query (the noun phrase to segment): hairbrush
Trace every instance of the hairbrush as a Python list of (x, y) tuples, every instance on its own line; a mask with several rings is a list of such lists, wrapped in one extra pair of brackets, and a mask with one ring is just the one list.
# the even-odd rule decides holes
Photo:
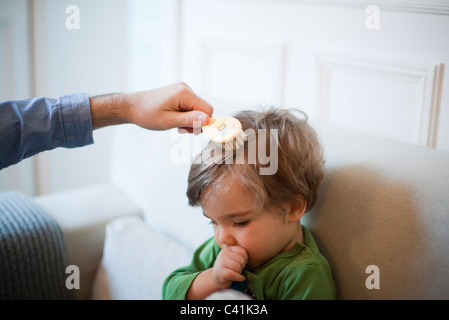
[(209, 123), (203, 126), (202, 129), (203, 133), (213, 142), (217, 144), (221, 144), (223, 148), (227, 151), (235, 151), (245, 144), (244, 143), (248, 138), (242, 128), (240, 121), (235, 118), (228, 116), (219, 116), (221, 117), (210, 118)]

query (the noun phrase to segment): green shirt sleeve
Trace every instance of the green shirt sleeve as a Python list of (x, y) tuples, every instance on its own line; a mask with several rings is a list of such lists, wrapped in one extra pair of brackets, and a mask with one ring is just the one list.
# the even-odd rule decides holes
[(219, 246), (216, 243), (214, 237), (212, 237), (204, 243), (194, 252), (191, 264), (187, 266), (179, 268), (172, 272), (165, 280), (162, 287), (162, 299), (167, 300), (184, 300), (187, 292), (191, 284), (198, 274), (205, 270), (213, 267), (216, 258), (220, 250)]

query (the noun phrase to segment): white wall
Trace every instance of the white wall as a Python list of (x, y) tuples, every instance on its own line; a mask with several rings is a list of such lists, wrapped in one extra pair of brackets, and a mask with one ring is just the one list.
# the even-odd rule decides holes
[[(29, 4), (26, 0), (0, 0), (0, 100), (20, 99), (24, 97), (29, 97), (32, 93), (32, 72), (30, 51), (31, 47), (30, 39)], [(0, 191), (14, 189), (23, 191), (29, 194), (33, 194), (36, 192), (35, 159), (32, 158), (0, 171)]]
[[(1, 65), (8, 66), (7, 72), (1, 72), (2, 99), (23, 99), (35, 96), (58, 97), (65, 94), (83, 92), (93, 95), (126, 90), (126, 13), (127, 4), (125, 0), (99, 0), (93, 1), (81, 0), (71, 1), (49, 0), (20, 1), (12, 0), (2, 0), (0, 17), (1, 23)], [(109, 162), (113, 129), (105, 128), (94, 132), (94, 145), (78, 149), (57, 149), (42, 153), (0, 172), (0, 190), (17, 189), (32, 195), (52, 192), (109, 180)], [(71, 30), (66, 27), (66, 21), (70, 15), (65, 9), (70, 5), (75, 5), (79, 8), (80, 28)]]
[[(0, 0), (0, 35), (1, 99), (21, 99), (37, 96), (57, 97), (74, 92), (86, 92), (90, 95), (150, 89), (174, 82), (176, 76), (177, 0), (99, 0), (94, 1), (80, 0), (69, 1), (51, 0)], [(57, 149), (42, 153), (0, 172), (0, 190), (18, 189), (32, 195), (58, 191), (110, 180), (110, 164), (114, 135), (121, 136), (123, 128), (103, 128), (94, 132), (94, 145), (76, 149)], [(70, 15), (65, 10), (70, 4), (79, 7), (80, 29), (67, 30), (66, 21)]]
[[(155, 88), (175, 81), (176, 62), (176, 1), (169, 0), (117, 0), (75, 1), (41, 0), (36, 2), (34, 10), (35, 18), (36, 57), (37, 77), (36, 82), (38, 95), (58, 96), (62, 94), (74, 92), (86, 92), (91, 95), (115, 92), (130, 92)], [(113, 128), (104, 128), (94, 131), (94, 145), (76, 149), (59, 149), (39, 155), (39, 193), (45, 193), (68, 189), (110, 180), (112, 170), (110, 166), (114, 152), (122, 153), (120, 144), (113, 149), (115, 137), (119, 137), (132, 125), (126, 125)], [(81, 24), (79, 30), (66, 30), (65, 25), (66, 14), (64, 9), (70, 4), (76, 4), (80, 10)], [(131, 144), (139, 140), (132, 135), (126, 144)], [(136, 131), (147, 137), (150, 133), (140, 129)], [(128, 166), (129, 162), (122, 165)]]
[[(35, 76), (35, 95), (40, 96), (58, 97), (61, 95), (78, 92), (85, 92), (91, 95), (125, 91), (126, 82), (125, 75), (125, 28), (126, 6), (123, 0), (98, 0), (94, 1), (82, 0), (75, 1), (42, 0), (34, 2), (33, 12), (34, 20), (35, 55), (34, 64), (36, 69)], [(38, 155), (38, 168), (39, 172), (38, 193), (47, 193), (109, 180), (109, 163), (112, 129), (106, 128), (94, 132), (94, 145), (76, 149), (57, 149)], [(70, 5), (78, 6), (80, 13), (80, 29), (66, 29), (66, 20), (69, 16), (65, 10)]]

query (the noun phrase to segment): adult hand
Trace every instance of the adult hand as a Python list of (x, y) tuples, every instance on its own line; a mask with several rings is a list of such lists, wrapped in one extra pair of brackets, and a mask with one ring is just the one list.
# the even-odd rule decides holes
[(213, 112), (213, 107), (207, 102), (197, 96), (187, 84), (180, 82), (161, 88), (133, 93), (123, 94), (112, 94), (90, 98), (93, 128), (96, 129), (110, 125), (124, 123), (133, 123), (143, 128), (154, 130), (164, 130), (178, 127), (189, 132), (193, 132), (194, 121), (198, 121), (203, 125), (207, 124)]

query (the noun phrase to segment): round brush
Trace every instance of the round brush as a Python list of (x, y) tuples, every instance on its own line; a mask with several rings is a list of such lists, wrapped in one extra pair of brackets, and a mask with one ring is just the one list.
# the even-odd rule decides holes
[(212, 141), (217, 144), (221, 144), (224, 149), (229, 152), (238, 150), (244, 143), (248, 138), (242, 128), (240, 121), (235, 118), (227, 116), (221, 116), (219, 117), (211, 118), (208, 124), (202, 127), (203, 133)]

